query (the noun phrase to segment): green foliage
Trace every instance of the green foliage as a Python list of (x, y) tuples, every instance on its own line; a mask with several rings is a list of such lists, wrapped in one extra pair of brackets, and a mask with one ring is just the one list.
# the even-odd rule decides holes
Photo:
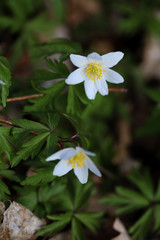
[(138, 128), (137, 135), (138, 137), (147, 136), (152, 136), (156, 134), (156, 135), (160, 133), (160, 120), (159, 122), (160, 114), (159, 104), (160, 102), (160, 89), (152, 90), (154, 89), (146, 89), (145, 91), (148, 96), (154, 101), (156, 102), (156, 105), (151, 109), (151, 113), (146, 120), (143, 127), (139, 129)]
[(1, 127), (0, 125), (0, 143), (1, 141), (0, 148), (0, 153), (4, 153), (6, 154), (8, 159), (10, 160), (12, 155), (14, 151), (12, 145), (10, 141), (10, 135), (11, 127)]
[[(4, 1), (1, 7), (0, 26), (1, 31), (9, 30), (10, 35), (16, 34), (17, 37), (12, 47), (13, 53), (11, 61), (13, 66), (16, 61), (20, 58), (22, 54), (26, 49), (31, 52), (34, 44), (37, 44), (38, 40), (38, 36), (44, 34), (50, 35), (51, 31), (57, 26), (59, 25), (64, 17), (64, 15), (59, 16), (58, 13), (62, 13), (65, 7), (63, 1), (59, 0), (60, 1), (54, 0), (50, 1), (50, 10), (49, 8), (50, 13), (47, 12), (47, 7), (42, 0), (37, 0), (34, 4), (32, 0), (7, 0), (9, 1)], [(7, 14), (5, 13), (7, 9)], [(55, 14), (52, 13), (56, 11)], [(53, 16), (54, 15), (54, 19)]]
[(0, 181), (0, 200), (2, 201), (6, 201), (4, 200), (9, 199), (8, 195), (10, 195), (10, 192), (6, 184), (1, 180)]
[(33, 55), (37, 57), (46, 56), (50, 56), (56, 53), (60, 53), (62, 54), (60, 60), (61, 61), (67, 60), (66, 59), (70, 56), (68, 55), (75, 53), (73, 54), (80, 53), (82, 51), (81, 46), (77, 43), (73, 42), (69, 40), (60, 38), (61, 39), (54, 39), (47, 43), (40, 45), (36, 48), (35, 49)]
[(56, 178), (53, 175), (53, 168), (49, 168), (51, 167), (47, 168), (44, 168), (35, 170), (33, 171), (37, 174), (35, 175), (27, 178), (20, 184), (25, 185), (30, 185), (35, 186), (41, 184), (45, 184), (50, 182), (54, 180)]
[(59, 231), (63, 230), (68, 224), (71, 220), (72, 215), (73, 213), (71, 212), (69, 212), (64, 214), (58, 215), (56, 215), (48, 216), (48, 218), (55, 221), (55, 222), (52, 223), (48, 225), (43, 227), (42, 230), (40, 230), (37, 234), (36, 232), (36, 236), (43, 236), (47, 234), (48, 235), (50, 235)]
[(96, 233), (96, 230), (101, 226), (101, 222), (100, 220), (104, 213), (105, 212), (86, 212), (84, 213), (76, 213), (75, 217), (83, 224), (87, 227), (93, 232)]
[(119, 207), (116, 211), (117, 216), (118, 215), (127, 214), (138, 210), (143, 209), (143, 215), (138, 219), (134, 225), (129, 228), (129, 233), (133, 234), (132, 235), (132, 239), (137, 240), (142, 240), (146, 239), (146, 236), (149, 230), (151, 222), (154, 216), (154, 229), (151, 229), (155, 231), (159, 228), (160, 224), (159, 218), (157, 215), (159, 214), (155, 211), (158, 210), (160, 206), (160, 183), (158, 186), (156, 192), (154, 192), (153, 183), (151, 177), (147, 171), (143, 175), (139, 172), (138, 171), (133, 173), (129, 176), (130, 181), (136, 185), (136, 187), (139, 189), (139, 193), (137, 190), (133, 190), (123, 187), (119, 187), (121, 186), (116, 187), (116, 194), (111, 194), (107, 199), (106, 197), (102, 199), (101, 198), (101, 203), (107, 203), (112, 207)]
[(123, 14), (123, 16), (120, 22), (118, 27), (120, 32), (133, 35), (139, 31), (144, 30), (148, 33), (156, 33), (160, 34), (159, 27), (158, 27), (160, 23), (159, 19), (156, 17), (155, 13), (155, 9), (156, 9), (158, 5), (158, 1), (153, 1), (152, 4), (147, 3), (147, 1), (143, 1), (143, 0), (136, 3), (135, 3), (131, 1), (130, 2), (122, 3), (117, 4), (116, 7), (121, 14)]
[(32, 211), (34, 210), (38, 202), (37, 194), (36, 189), (36, 188), (32, 186), (19, 187), (15, 186), (15, 189), (20, 196), (20, 197), (17, 198), (17, 201), (28, 208)]
[(0, 56), (0, 80), (4, 82), (6, 84), (4, 85), (0, 84), (1, 100), (1, 101), (3, 105), (4, 108), (6, 105), (7, 98), (9, 94), (9, 88), (11, 85), (11, 73), (9, 68), (9, 64), (6, 58), (2, 56)]
[(79, 240), (84, 239), (84, 240), (86, 239), (84, 233), (82, 225), (78, 219), (77, 218), (73, 218), (72, 221), (72, 238), (70, 239), (75, 240)]

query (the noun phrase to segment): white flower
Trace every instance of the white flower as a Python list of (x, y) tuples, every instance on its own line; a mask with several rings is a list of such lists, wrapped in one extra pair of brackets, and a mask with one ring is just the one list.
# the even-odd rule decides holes
[(96, 93), (98, 92), (102, 95), (108, 95), (108, 86), (106, 82), (107, 81), (111, 83), (122, 83), (124, 80), (122, 76), (118, 73), (110, 69), (112, 67), (118, 63), (123, 57), (124, 53), (117, 51), (119, 52), (111, 52), (107, 54), (101, 56), (97, 53), (94, 52), (90, 54), (86, 57), (74, 54), (70, 54), (70, 58), (73, 64), (78, 67), (78, 69), (72, 72), (65, 81), (67, 84), (72, 85), (80, 83), (84, 81), (84, 85), (86, 94), (89, 99), (95, 99)]
[(7, 84), (5, 83), (1, 80), (0, 79), (0, 84), (5, 85)]
[(101, 177), (101, 173), (100, 172), (93, 162), (87, 155), (94, 156), (95, 156), (95, 154), (91, 152), (87, 151), (82, 148), (78, 147), (75, 148), (77, 149), (71, 148), (67, 148), (59, 151), (50, 156), (46, 159), (46, 161), (50, 161), (58, 159), (60, 159), (60, 160), (55, 167), (53, 173), (53, 175), (58, 176), (62, 176), (69, 172), (69, 171), (73, 169), (74, 171), (74, 173), (82, 184), (86, 183), (88, 179), (88, 169), (98, 176)]

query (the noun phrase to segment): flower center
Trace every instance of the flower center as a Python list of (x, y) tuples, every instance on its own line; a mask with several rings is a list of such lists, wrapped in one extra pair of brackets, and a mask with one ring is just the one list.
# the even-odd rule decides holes
[(79, 152), (74, 156), (72, 157), (68, 160), (68, 163), (72, 165), (72, 169), (73, 167), (74, 169), (77, 164), (77, 167), (82, 167), (84, 165), (86, 157), (84, 154), (85, 153)]
[(100, 64), (94, 63), (90, 63), (86, 69), (85, 70), (85, 75), (87, 75), (89, 79), (91, 79), (93, 81), (99, 80), (102, 76), (103, 72), (104, 72), (106, 71), (102, 70), (102, 66)]

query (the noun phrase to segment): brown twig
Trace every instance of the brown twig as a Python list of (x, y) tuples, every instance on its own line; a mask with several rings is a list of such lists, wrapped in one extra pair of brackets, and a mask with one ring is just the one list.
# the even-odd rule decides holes
[[(16, 125), (11, 122), (6, 120), (0, 119), (0, 122), (14, 127), (18, 127), (18, 128), (20, 127)], [(39, 134), (33, 131), (29, 132), (33, 135), (37, 136)]]
[(59, 137), (59, 140), (62, 142), (69, 142), (78, 137), (79, 137), (79, 134), (77, 133), (72, 136), (67, 138), (63, 138)]
[(33, 94), (33, 95), (19, 96), (21, 97), (8, 98), (7, 101), (8, 102), (18, 101), (30, 99), (35, 98), (42, 97), (45, 95), (43, 94)]
[(18, 126), (9, 121), (5, 121), (7, 120), (0, 119), (0, 122), (14, 127), (18, 127)]
[(119, 88), (109, 88), (109, 92), (127, 92), (128, 90), (129, 89)]
[[(43, 94), (32, 94), (34, 95), (29, 95), (17, 97), (9, 98), (8, 97), (7, 102), (11, 102), (25, 100), (35, 98), (43, 97), (45, 95)], [(109, 88), (109, 92), (126, 92), (129, 90), (122, 88)]]

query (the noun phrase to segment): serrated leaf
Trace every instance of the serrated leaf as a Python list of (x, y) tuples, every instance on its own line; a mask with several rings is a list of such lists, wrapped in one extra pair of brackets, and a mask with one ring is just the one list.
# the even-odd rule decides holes
[(60, 117), (57, 113), (51, 114), (53, 113), (48, 113), (47, 116), (47, 123), (50, 128), (50, 129), (54, 130), (58, 125), (60, 118)]
[(27, 112), (48, 112), (48, 110), (53, 110), (54, 108), (54, 103), (56, 99), (61, 93), (63, 90), (65, 86), (65, 82), (63, 81), (58, 82), (54, 83), (52, 87), (45, 89), (47, 88), (43, 88), (39, 91), (47, 94), (37, 99), (31, 99), (30, 102), (34, 104), (30, 106), (25, 106), (24, 111)]
[(20, 181), (20, 179), (17, 175), (15, 171), (7, 169), (5, 170), (6, 169), (1, 170), (0, 168), (0, 176), (2, 176), (10, 180), (18, 182)]
[(0, 181), (0, 200), (4, 200), (8, 199), (8, 196), (6, 195), (10, 195), (10, 192), (6, 184), (1, 180)]
[(129, 233), (133, 234), (132, 238), (134, 239), (132, 240), (142, 239), (140, 240), (145, 240), (146, 235), (149, 229), (149, 226), (152, 220), (153, 210), (152, 208), (149, 208), (141, 217), (131, 228), (130, 226)]
[(57, 74), (58, 74), (59, 77), (57, 78), (67, 78), (68, 74), (69, 76), (69, 71), (65, 64), (61, 62), (59, 62), (56, 60), (53, 62), (50, 58), (49, 60), (47, 57), (46, 62), (47, 67)]
[(130, 175), (129, 178), (139, 189), (144, 195), (147, 198), (151, 200), (152, 200), (154, 196), (154, 192), (153, 183), (150, 175), (148, 171), (145, 171), (142, 176), (140, 172), (135, 172), (135, 173)]
[(11, 140), (10, 139), (10, 135), (11, 127), (0, 127), (0, 151), (1, 153), (5, 153), (8, 159), (10, 160), (11, 155), (15, 152), (12, 146)]
[(31, 120), (23, 119), (12, 119), (12, 123), (20, 127), (29, 131), (35, 131), (35, 132), (39, 130), (43, 131), (47, 131), (49, 130), (48, 127), (47, 127), (44, 125), (38, 122), (36, 122)]
[(129, 198), (132, 202), (132, 204), (138, 204), (142, 206), (147, 206), (149, 203), (149, 201), (142, 195), (133, 190), (122, 187), (118, 186), (120, 187), (116, 187), (116, 191), (117, 193), (125, 198)]
[(99, 228), (101, 224), (101, 219), (104, 214), (104, 212), (86, 212), (84, 213), (76, 213), (75, 216), (79, 221), (89, 228), (92, 232), (96, 233), (98, 227)]
[(48, 136), (46, 145), (45, 152), (46, 157), (50, 156), (55, 151), (57, 147), (58, 138), (57, 134), (53, 132), (54, 133), (52, 133)]
[(71, 237), (72, 235), (71, 239), (74, 240), (83, 240), (81, 239), (85, 240), (86, 239), (83, 231), (83, 228), (79, 220), (75, 218), (73, 218), (72, 221), (72, 228)]
[(72, 214), (72, 212), (69, 212), (69, 213), (58, 215), (60, 216), (55, 216), (55, 215), (51, 217), (51, 216), (49, 217), (57, 220), (59, 221), (56, 221), (46, 226), (42, 227), (42, 230), (41, 230), (37, 233), (34, 235), (39, 236), (50, 235), (57, 232), (62, 230), (68, 225), (71, 220)]
[(51, 41), (47, 43), (39, 45), (38, 47), (34, 49), (33, 57), (34, 56), (39, 57), (44, 56), (48, 56), (52, 55), (56, 53), (66, 53), (70, 54), (73, 53), (77, 53), (81, 52), (81, 48), (79, 44), (66, 39), (60, 38), (62, 39), (58, 38), (60, 39), (54, 39)]
[(50, 168), (43, 168), (35, 170), (34, 172), (38, 174), (37, 175), (26, 178), (21, 184), (24, 185), (30, 185), (35, 186), (41, 184), (45, 184), (50, 182), (54, 180), (55, 176), (53, 176), (53, 168), (49, 167)]
[(29, 141), (25, 143), (22, 145), (22, 149), (16, 153), (16, 155), (11, 161), (12, 167), (16, 166), (21, 160), (27, 160), (30, 155), (32, 159), (38, 154), (40, 150), (47, 138), (50, 133), (48, 132), (41, 134), (33, 138)]
[(65, 187), (61, 182), (53, 182), (50, 184), (44, 185), (39, 188), (38, 197), (39, 201), (42, 202), (46, 202), (52, 198), (57, 196), (61, 194), (63, 191)]

